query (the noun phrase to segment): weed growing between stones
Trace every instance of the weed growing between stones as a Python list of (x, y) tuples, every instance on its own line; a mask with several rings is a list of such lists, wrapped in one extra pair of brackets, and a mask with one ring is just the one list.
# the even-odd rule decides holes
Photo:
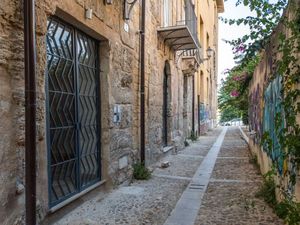
[(197, 141), (198, 139), (198, 138), (195, 132), (193, 131), (192, 131), (190, 136), (189, 139), (193, 141)]
[(271, 171), (264, 175), (264, 181), (258, 192), (256, 193), (255, 197), (257, 197), (261, 198), (271, 206), (278, 217), (284, 220), (287, 224), (292, 225), (299, 225), (300, 223), (300, 203), (298, 203), (289, 198), (289, 194), (286, 194), (281, 202), (278, 202), (276, 198), (276, 189), (277, 187), (274, 178), (274, 171)]
[(148, 168), (146, 168), (143, 164), (139, 163), (137, 163), (133, 165), (133, 177), (137, 180), (146, 180), (150, 179), (151, 175), (151, 173)]

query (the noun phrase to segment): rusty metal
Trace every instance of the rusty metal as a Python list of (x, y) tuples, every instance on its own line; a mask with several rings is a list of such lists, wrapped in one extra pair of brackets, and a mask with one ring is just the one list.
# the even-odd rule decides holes
[(35, 37), (35, 0), (25, 0), (24, 3), (24, 52), (25, 74), (25, 192), (26, 222), (27, 225), (36, 225), (36, 162), (35, 164), (36, 156), (36, 96), (35, 73), (36, 58)]

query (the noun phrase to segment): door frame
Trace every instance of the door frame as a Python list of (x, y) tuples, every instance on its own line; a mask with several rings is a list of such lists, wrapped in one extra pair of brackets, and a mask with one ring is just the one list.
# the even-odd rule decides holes
[[(53, 20), (68, 27), (68, 28), (72, 29), (73, 34), (72, 47), (74, 64), (73, 68), (74, 72), (74, 89), (73, 93), (75, 94), (74, 106), (75, 114), (75, 139), (74, 143), (75, 145), (76, 161), (77, 165), (76, 178), (76, 190), (72, 193), (67, 195), (56, 201), (51, 201), (52, 176), (51, 167), (51, 154), (50, 131), (50, 117), (49, 84), (48, 65), (48, 61), (46, 62), (45, 77), (45, 97), (46, 109), (45, 116), (46, 123), (47, 163), (48, 198), (48, 205), (51, 210), (57, 207), (60, 208), (59, 206), (70, 199), (71, 201), (75, 199), (80, 196), (88, 191), (96, 187), (101, 183), (102, 177), (101, 149), (101, 101), (100, 62), (100, 41), (90, 36), (90, 35), (71, 24), (61, 19), (56, 16), (49, 16), (47, 21)], [(79, 72), (77, 56), (77, 45), (76, 47), (78, 36), (77, 38), (78, 33), (79, 33), (87, 37), (91, 40), (95, 42), (96, 53), (95, 58), (95, 62), (96, 100), (96, 114), (97, 127), (96, 131), (97, 141), (97, 148), (98, 152), (97, 157), (98, 168), (97, 175), (99, 177), (92, 182), (87, 185), (83, 186), (80, 181), (80, 163), (81, 155), (80, 157), (79, 134), (79, 130), (80, 128), (78, 124), (79, 104), (79, 97), (80, 99), (78, 84), (79, 86)], [(46, 41), (46, 47), (48, 44)]]

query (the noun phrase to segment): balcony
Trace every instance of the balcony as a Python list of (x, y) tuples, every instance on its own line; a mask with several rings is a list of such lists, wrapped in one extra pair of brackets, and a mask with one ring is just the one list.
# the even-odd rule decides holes
[(174, 51), (185, 50), (196, 49), (200, 47), (197, 35), (192, 33), (192, 29), (188, 26), (193, 22), (196, 26), (196, 21), (180, 21), (174, 26), (164, 27), (158, 28), (158, 33), (164, 40), (165, 44), (166, 44), (173, 48)]
[(161, 27), (157, 29), (158, 33), (163, 39), (165, 43), (166, 44), (170, 46), (174, 51), (187, 50), (198, 49), (200, 48), (200, 44), (197, 35), (197, 18), (195, 12), (194, 7), (191, 1), (192, 0), (186, 0), (185, 3), (185, 9), (184, 7), (185, 15), (185, 20), (183, 21), (177, 21), (176, 24), (169, 26)]

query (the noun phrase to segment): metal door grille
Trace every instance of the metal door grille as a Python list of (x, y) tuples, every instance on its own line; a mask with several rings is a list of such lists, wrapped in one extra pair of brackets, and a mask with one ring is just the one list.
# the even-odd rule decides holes
[(99, 116), (99, 98), (98, 63), (98, 45), (96, 41), (84, 34), (56, 19), (51, 18), (48, 22), (47, 45), (47, 102), (48, 158), (49, 159), (48, 166), (50, 206), (53, 206), (61, 202), (97, 182), (100, 180)]

